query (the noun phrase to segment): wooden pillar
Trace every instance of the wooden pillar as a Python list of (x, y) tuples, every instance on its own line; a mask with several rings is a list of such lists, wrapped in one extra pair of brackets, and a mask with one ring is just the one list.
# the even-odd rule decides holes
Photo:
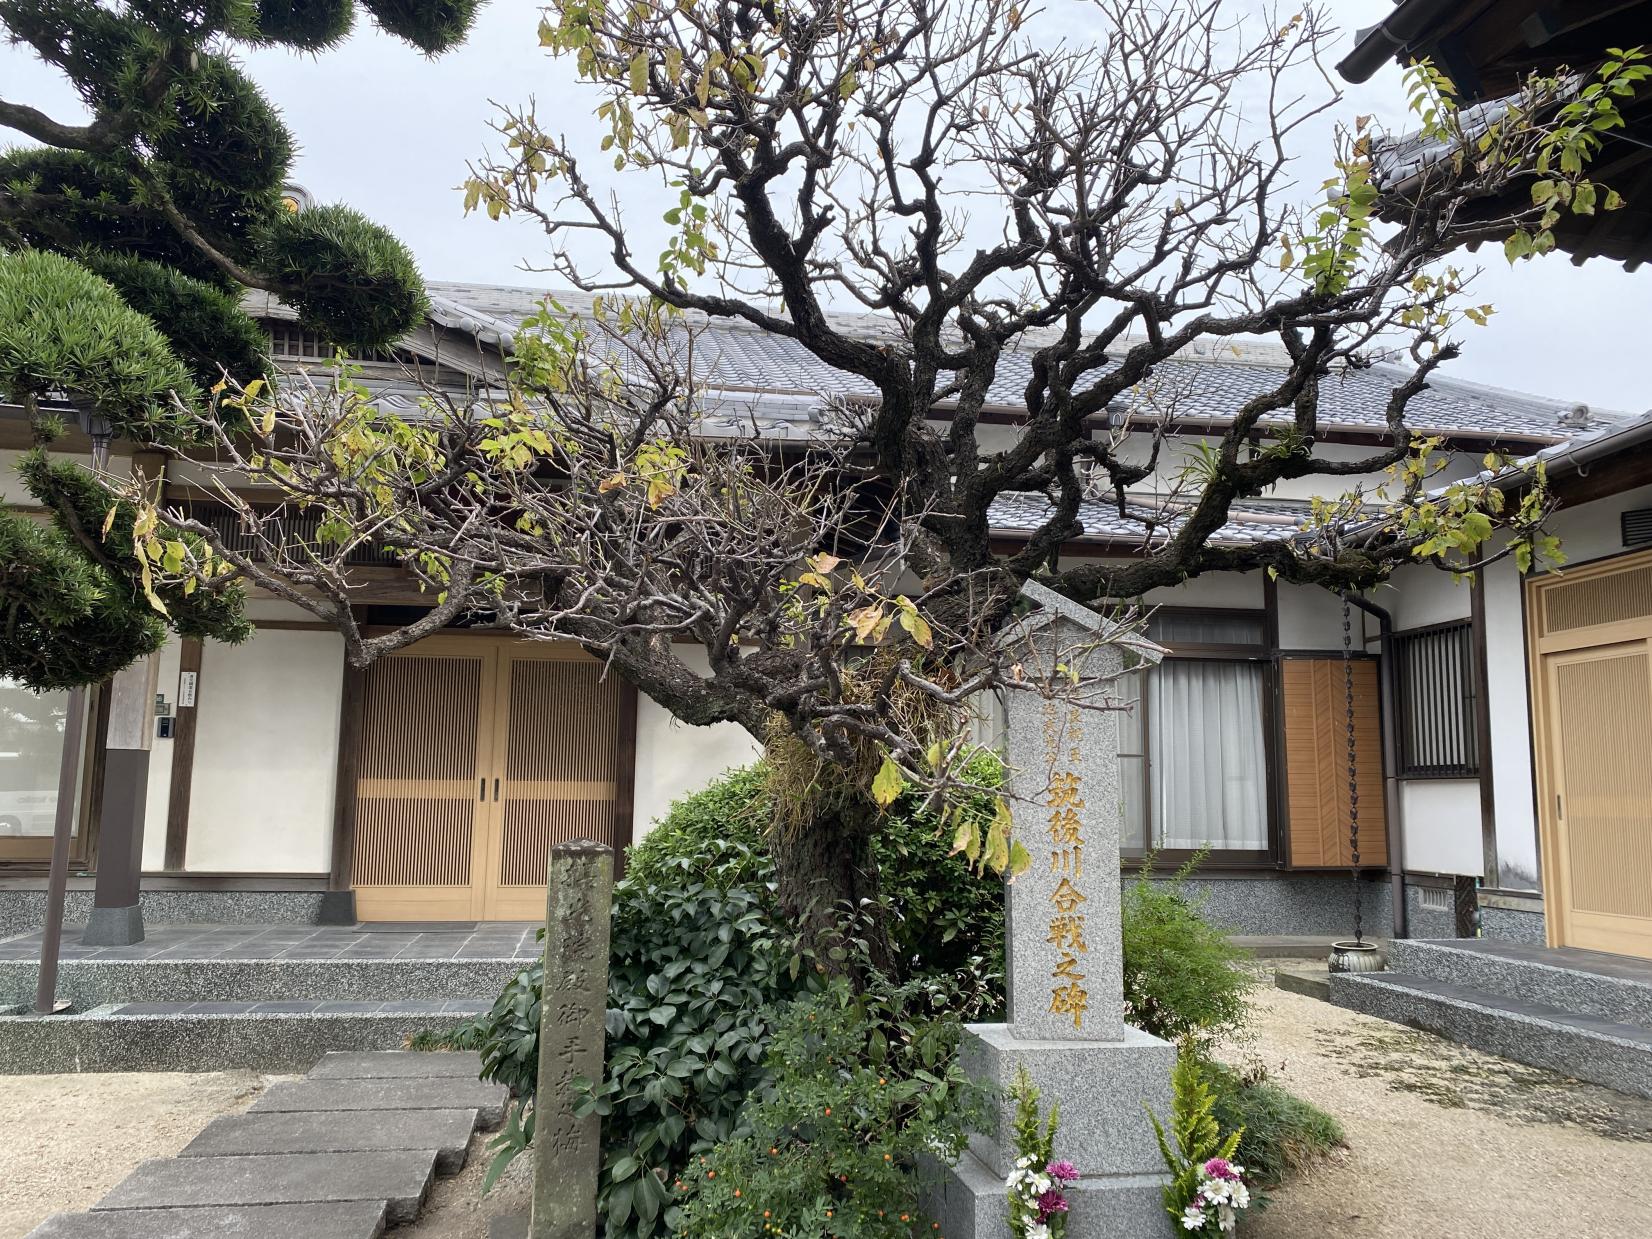
[[(144, 930), (139, 904), (143, 841), (159, 662), (152, 654), (127, 666), (109, 680), (108, 719), (99, 821), (99, 853), (93, 907), (82, 941), (95, 945), (128, 945), (144, 940)], [(132, 468), (134, 476), (164, 478), (165, 457), (159, 453), (134, 453)]]
[(180, 647), (178, 696), (174, 721), (173, 750), (169, 790), (164, 867), (168, 872), (180, 872), (185, 868), (195, 746), (197, 731), (197, 703), (199, 699), (203, 646), (199, 638), (184, 638)]
[(93, 908), (82, 941), (96, 945), (129, 945), (143, 940), (144, 930), (139, 904), (142, 851), (159, 661), (152, 656), (138, 660), (117, 673), (109, 682), (109, 709), (100, 818), (98, 863)]
[(365, 694), (365, 670), (352, 666), (345, 660), (342, 669), (342, 686), (335, 799), (335, 820), (328, 888), (324, 896), (320, 919), (324, 924), (354, 924), (357, 919), (352, 879), (354, 834), (361, 732)]

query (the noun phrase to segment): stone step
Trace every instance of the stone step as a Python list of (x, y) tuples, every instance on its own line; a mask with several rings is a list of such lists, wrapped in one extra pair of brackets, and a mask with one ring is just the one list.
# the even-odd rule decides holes
[(470, 1139), (479, 1122), (475, 1109), (407, 1109), (352, 1112), (279, 1111), (223, 1115), (213, 1120), (178, 1156), (183, 1157), (217, 1157), (299, 1153), (377, 1152), (403, 1150), (435, 1150), (437, 1174), (447, 1177), (458, 1173), (465, 1166)]
[(1341, 1006), (1437, 1034), (1457, 1043), (1641, 1097), (1652, 1097), (1652, 1030), (1637, 1025), (1618, 1023), (1442, 981), (1391, 973), (1330, 974), (1331, 1001)]
[(193, 1207), (352, 1202), (384, 1203), (386, 1225), (408, 1224), (416, 1218), (433, 1181), (436, 1156), (433, 1150), (337, 1153), (312, 1153), (148, 1160), (94, 1206), (93, 1212)]
[(357, 1052), (335, 1051), (327, 1054), (307, 1073), (309, 1079), (369, 1079), (442, 1078), (479, 1079), (481, 1074), (481, 1056), (474, 1052), (387, 1051)]
[[(177, 958), (121, 959), (64, 959), (59, 971), (58, 995), (83, 1010), (108, 1004), (266, 1000), (353, 1001), (494, 999), (526, 963), (523, 959), (503, 955), (491, 958), (385, 959), (348, 958), (310, 959), (199, 959)], [(37, 959), (0, 959), (0, 1003), (32, 1001), (37, 977)]]
[(1415, 940), (1393, 942), (1389, 956), (1389, 972), (1467, 987), (1487, 993), (1502, 995), (1612, 1022), (1652, 1028), (1652, 962), (1569, 948), (1548, 948), (1484, 939), (1443, 941)]
[(348, 1201), (319, 1204), (288, 1204), (230, 1208), (194, 1207), (104, 1211), (54, 1216), (29, 1233), (26, 1239), (224, 1239), (227, 1235), (240, 1239), (379, 1239), (384, 1234), (386, 1205), (383, 1201)]
[(0, 1016), (0, 1074), (61, 1072), (168, 1071), (206, 1071), (242, 1068), (273, 1072), (304, 1072), (330, 1051), (397, 1050), (409, 1036), (424, 1031), (445, 1031), (489, 1009), (490, 999), (386, 1002), (212, 1002), (107, 1006), (76, 1015), (39, 1018), (28, 1015)]
[(1274, 971), (1274, 983), (1276, 988), (1325, 1001), (1329, 1000), (1329, 974), (1326, 968), (1280, 967)]
[(247, 1113), (400, 1110), (475, 1110), (479, 1127), (492, 1128), (501, 1124), (509, 1092), (504, 1086), (467, 1078), (384, 1078), (378, 1079), (312, 1079), (280, 1083), (267, 1090), (253, 1104)]

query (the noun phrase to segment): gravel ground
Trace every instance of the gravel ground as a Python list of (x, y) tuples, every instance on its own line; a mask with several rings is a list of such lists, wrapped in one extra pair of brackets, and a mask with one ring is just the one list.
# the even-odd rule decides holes
[(1250, 1220), (1243, 1233), (1254, 1239), (1422, 1239), (1505, 1239), (1510, 1235), (1603, 1239), (1652, 1234), (1652, 1103), (1461, 1048), (1441, 1039), (1264, 985), (1255, 990), (1252, 1038), (1224, 1054), (1235, 1062), (1259, 1058), (1279, 1083), (1336, 1116), (1345, 1127), (1349, 1148), (1280, 1190), (1270, 1207)]
[[(1263, 984), (1255, 992), (1252, 1036), (1224, 1053), (1233, 1062), (1261, 1061), (1277, 1081), (1338, 1117), (1351, 1146), (1279, 1191), (1270, 1207), (1247, 1221), (1249, 1239), (1504, 1239), (1511, 1235), (1603, 1239), (1652, 1233), (1652, 1104), (1528, 1068)], [(144, 1158), (172, 1156), (216, 1115), (243, 1109), (274, 1079), (247, 1071), (196, 1075), (151, 1073), (0, 1077), (0, 1239), (19, 1239), (51, 1213), (88, 1208)], [(520, 1158), (486, 1198), (479, 1194), (491, 1135), (476, 1136), (468, 1168), (453, 1180), (440, 1180), (420, 1222), (396, 1232), (399, 1239), (485, 1239), (490, 1216), (527, 1209), (529, 1158)]]
[(493, 1156), (487, 1146), (495, 1137), (495, 1133), (478, 1133), (472, 1140), (469, 1160), (464, 1170), (452, 1179), (439, 1179), (420, 1219), (410, 1227), (393, 1232), (395, 1239), (486, 1239), (489, 1220), (496, 1215), (527, 1213), (531, 1196), (531, 1154), (519, 1156), (485, 1197), (481, 1195), (481, 1183)]
[(160, 1073), (60, 1074), (0, 1077), (0, 1239), (20, 1239), (52, 1213), (87, 1209), (130, 1173), (142, 1159), (173, 1156), (216, 1116), (244, 1109), (274, 1079), (248, 1071), (201, 1074)]

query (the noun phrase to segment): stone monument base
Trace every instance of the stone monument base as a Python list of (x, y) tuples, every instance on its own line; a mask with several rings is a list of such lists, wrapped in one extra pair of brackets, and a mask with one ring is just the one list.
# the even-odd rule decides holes
[(1007, 1092), (1023, 1066), (1039, 1091), (1041, 1114), (1060, 1106), (1056, 1156), (1073, 1162), (1083, 1177), (1067, 1194), (1072, 1204), (1067, 1223), (1068, 1239), (1170, 1239), (1177, 1231), (1159, 1193), (1168, 1180), (1147, 1110), (1169, 1123), (1172, 1097), (1170, 1079), (1177, 1052), (1169, 1043), (1127, 1026), (1120, 1042), (1021, 1039), (1006, 1025), (969, 1025), (960, 1049), (961, 1064), (970, 1077), (998, 1091), (1000, 1099), (959, 1163), (945, 1171), (926, 1201), (944, 1239), (1008, 1239), (1006, 1178), (1014, 1163), (1013, 1132), (1014, 1103)]

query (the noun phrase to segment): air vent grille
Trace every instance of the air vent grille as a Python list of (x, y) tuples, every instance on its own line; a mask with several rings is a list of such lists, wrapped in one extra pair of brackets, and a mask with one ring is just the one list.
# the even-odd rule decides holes
[(1625, 547), (1631, 547), (1652, 545), (1652, 508), (1643, 508), (1623, 512), (1621, 516), (1622, 542)]

